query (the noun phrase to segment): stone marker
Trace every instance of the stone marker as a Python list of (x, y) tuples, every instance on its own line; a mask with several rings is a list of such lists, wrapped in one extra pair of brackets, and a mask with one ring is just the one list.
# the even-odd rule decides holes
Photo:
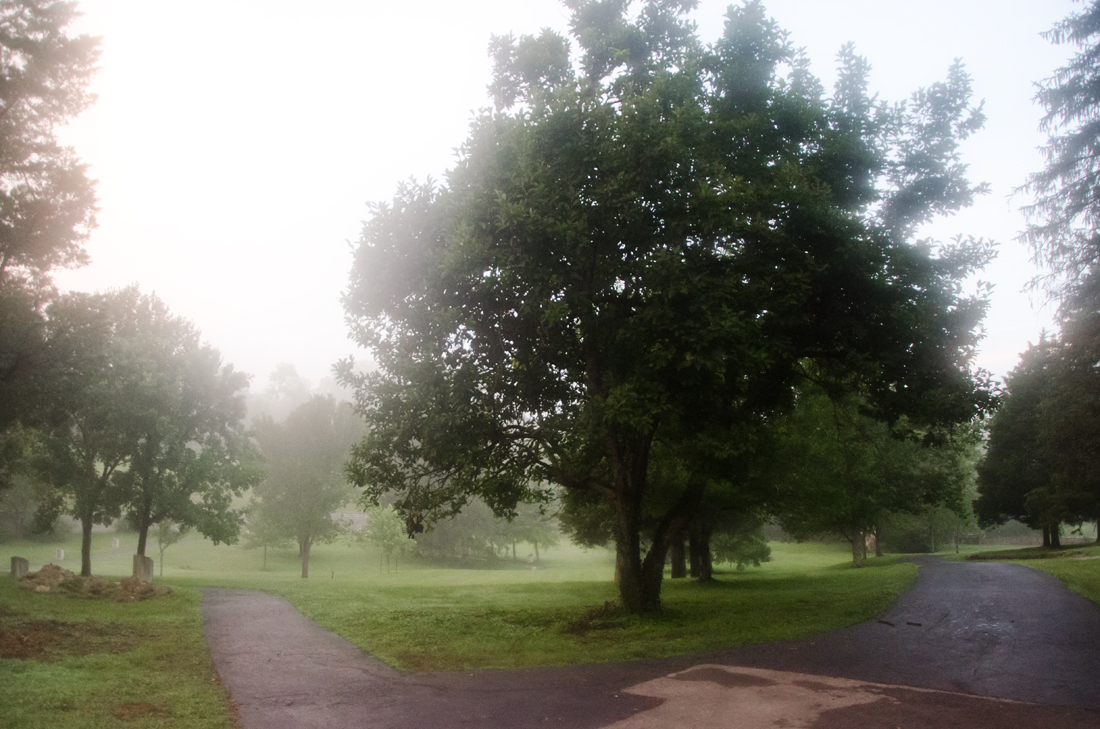
[(64, 548), (56, 548), (55, 557), (56, 561), (64, 561)]
[(112, 545), (114, 549), (116, 549), (120, 548), (120, 540), (117, 538), (113, 538), (112, 541)]
[(24, 558), (13, 556), (11, 559), (11, 576), (14, 580), (18, 580), (29, 572), (29, 561)]
[(141, 555), (135, 554), (133, 558), (133, 578), (149, 583), (153, 583), (154, 571), (154, 562), (151, 558)]

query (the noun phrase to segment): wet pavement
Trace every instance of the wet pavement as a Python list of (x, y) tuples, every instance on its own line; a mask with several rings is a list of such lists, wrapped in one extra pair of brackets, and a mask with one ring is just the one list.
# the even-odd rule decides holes
[(282, 598), (249, 591), (205, 589), (203, 607), (207, 638), (215, 664), (238, 709), (244, 729), (294, 727), (478, 727), (483, 729), (557, 726), (628, 729), (691, 727), (928, 727), (1100, 727), (1100, 608), (1043, 573), (1009, 564), (945, 562), (935, 558), (919, 558), (921, 572), (913, 587), (876, 620), (802, 640), (777, 642), (658, 660), (552, 668), (409, 674), (397, 672), (301, 615)]

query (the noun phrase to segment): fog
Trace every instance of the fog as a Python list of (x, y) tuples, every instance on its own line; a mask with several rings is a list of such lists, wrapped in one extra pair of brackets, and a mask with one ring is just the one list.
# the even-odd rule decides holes
[[(262, 389), (279, 362), (291, 363), (310, 383), (320, 383), (338, 358), (352, 354), (339, 301), (367, 201), (389, 199), (397, 182), (410, 176), (440, 178), (453, 161), (474, 110), (485, 105), (491, 65), (485, 53), (490, 34), (533, 34), (546, 25), (564, 32), (568, 16), (556, 0), (376, 3), (324, 2), (313, 3), (196, 1), (84, 0), (79, 30), (103, 36), (101, 70), (93, 86), (100, 100), (64, 133), (99, 181), (100, 225), (88, 244), (91, 266), (55, 276), (61, 287), (90, 290), (136, 283), (164, 299), (175, 313), (193, 320), (229, 363), (254, 375), (253, 390)], [(1013, 367), (1017, 354), (1051, 322), (1051, 310), (1036, 311), (1020, 289), (1034, 273), (1027, 252), (1013, 240), (1023, 223), (1010, 192), (1042, 164), (1032, 83), (1050, 75), (1073, 49), (1052, 46), (1037, 34), (1080, 6), (1066, 0), (981, 0), (924, 2), (771, 0), (765, 6), (811, 56), (814, 72), (831, 87), (836, 50), (850, 39), (874, 66), (870, 85), (883, 99), (901, 100), (914, 90), (942, 79), (953, 58), (962, 57), (971, 73), (976, 97), (986, 99), (987, 128), (964, 145), (973, 180), (989, 182), (992, 191), (968, 211), (925, 232), (943, 240), (961, 232), (1000, 241), (1001, 256), (981, 277), (997, 284), (979, 363), (999, 376)], [(726, 2), (704, 0), (695, 14), (704, 41), (719, 35)]]

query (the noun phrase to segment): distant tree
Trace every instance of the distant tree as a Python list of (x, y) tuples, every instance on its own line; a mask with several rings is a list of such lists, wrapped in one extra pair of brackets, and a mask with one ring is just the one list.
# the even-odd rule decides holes
[(771, 550), (764, 535), (764, 520), (757, 514), (749, 514), (724, 525), (723, 529), (715, 534), (711, 542), (715, 562), (734, 564), (738, 571), (743, 571), (748, 564), (760, 568), (761, 563), (771, 561)]
[(429, 528), (415, 536), (418, 553), (425, 556), (451, 560), (473, 561), (492, 560), (497, 558), (499, 549), (508, 542), (502, 531), (500, 523), (489, 506), (479, 499), (471, 499), (461, 511), (447, 518), (434, 521)]
[(394, 566), (396, 570), (396, 557), (415, 548), (416, 544), (406, 533), (403, 520), (390, 504), (385, 506), (375, 506), (368, 509), (367, 536), (370, 542), (379, 548), (385, 560), (387, 572), (390, 570), (391, 558), (394, 558)]
[(947, 506), (961, 513), (964, 509), (962, 500), (974, 469), (971, 453), (977, 442), (972, 432), (963, 431), (954, 436), (941, 432), (936, 439), (927, 438), (928, 433), (914, 432), (902, 420), (892, 428), (861, 413), (857, 398), (833, 399), (819, 389), (806, 386), (793, 413), (780, 424), (778, 464), (774, 474), (780, 485), (779, 519), (785, 531), (799, 538), (826, 535), (842, 536), (851, 545), (853, 566), (860, 567), (865, 563), (868, 536), (876, 534), (881, 523), (891, 512), (917, 513), (930, 506)]
[[(958, 144), (984, 123), (961, 64), (952, 65), (947, 79), (893, 108), (878, 104), (867, 94), (867, 64), (848, 50), (831, 100), (758, 1), (731, 6), (724, 34), (711, 48), (702, 47), (685, 15), (694, 3), (647, 0), (634, 11), (624, 2), (571, 1), (573, 44), (554, 33), (492, 40), (494, 108), (477, 117), (445, 186), (403, 184), (390, 204), (375, 205), (359, 242), (344, 306), (353, 338), (370, 351), (378, 370), (359, 374), (345, 361), (340, 381), (357, 389), (357, 405), (371, 427), (350, 463), (350, 475), (373, 499), (391, 491), (411, 533), (452, 514), (477, 495), (501, 517), (540, 495), (530, 487), (539, 482), (592, 493), (613, 510), (620, 599), (632, 614), (658, 610), (667, 549), (707, 490), (710, 477), (691, 477), (675, 499), (649, 479), (657, 447), (716, 472), (743, 430), (787, 408), (804, 359), (818, 360), (836, 382), (861, 382), (870, 406), (883, 417), (968, 421), (985, 397), (968, 370), (985, 301), (963, 294), (958, 285), (990, 256), (984, 244), (946, 245), (938, 255), (911, 240), (918, 224), (965, 206), (985, 188), (967, 183)], [(643, 519), (657, 503), (666, 505), (643, 544)]]
[(534, 562), (539, 563), (541, 559), (540, 548), (553, 547), (559, 543), (561, 536), (555, 516), (546, 512), (539, 504), (519, 504), (515, 516), (510, 519), (499, 519), (498, 523), (505, 543), (511, 542), (513, 559), (516, 559), (516, 543), (529, 544), (534, 550)]
[(39, 524), (50, 524), (61, 511), (71, 513), (82, 525), (82, 574), (90, 574), (91, 528), (96, 524), (109, 524), (127, 511), (139, 533), (139, 553), (144, 553), (148, 528), (166, 518), (195, 527), (216, 541), (234, 539), (239, 518), (230, 507), (230, 496), (248, 486), (252, 479), (250, 448), (239, 427), (242, 410), (237, 392), (245, 381), (228, 367), (222, 371), (216, 350), (198, 344), (198, 333), (188, 322), (170, 316), (162, 302), (132, 287), (103, 294), (70, 294), (57, 298), (47, 309), (47, 334), (55, 351), (66, 351), (67, 364), (55, 372), (48, 409), (44, 407), (37, 429), (37, 474), (50, 488), (39, 502)]
[(254, 499), (245, 510), (245, 534), (243, 542), (245, 549), (263, 548), (263, 560), (262, 569), (266, 570), (268, 548), (280, 548), (285, 546), (293, 540), (278, 522), (274, 521), (271, 515), (261, 507), (260, 503)]
[(168, 547), (180, 541), (187, 535), (190, 530), (190, 526), (174, 523), (168, 520), (163, 520), (157, 523), (156, 534), (157, 545), (159, 550), (159, 568), (160, 576), (163, 577), (164, 559), (164, 553)]
[(269, 375), (267, 388), (260, 392), (250, 394), (248, 398), (248, 411), (250, 420), (256, 420), (266, 415), (276, 422), (282, 422), (295, 409), (308, 401), (311, 397), (309, 383), (301, 377), (293, 365), (284, 362), (277, 365), (274, 371)]
[(307, 579), (310, 550), (314, 544), (330, 542), (342, 533), (342, 524), (331, 515), (350, 499), (352, 494), (344, 474), (344, 463), (352, 447), (363, 435), (362, 421), (347, 403), (337, 404), (332, 397), (315, 396), (289, 414), (285, 422), (277, 423), (266, 416), (254, 425), (255, 434), (266, 460), (266, 477), (256, 489), (260, 518), (268, 521), (286, 535), (297, 541), (302, 565), (302, 577)]

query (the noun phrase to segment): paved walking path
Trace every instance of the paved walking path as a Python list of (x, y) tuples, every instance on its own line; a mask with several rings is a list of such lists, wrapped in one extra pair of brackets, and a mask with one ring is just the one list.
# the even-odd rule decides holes
[(914, 586), (877, 620), (808, 638), (658, 660), (555, 668), (411, 674), (398, 673), (300, 614), (282, 598), (249, 591), (207, 589), (203, 601), (207, 638), (217, 668), (239, 710), (243, 729), (306, 727), (476, 727), (480, 729), (546, 727), (637, 729), (691, 727), (760, 728), (773, 726), (858, 729), (871, 726), (1068, 728), (1100, 727), (1100, 609), (1045, 574), (1014, 565), (921, 559), (921, 573)]

